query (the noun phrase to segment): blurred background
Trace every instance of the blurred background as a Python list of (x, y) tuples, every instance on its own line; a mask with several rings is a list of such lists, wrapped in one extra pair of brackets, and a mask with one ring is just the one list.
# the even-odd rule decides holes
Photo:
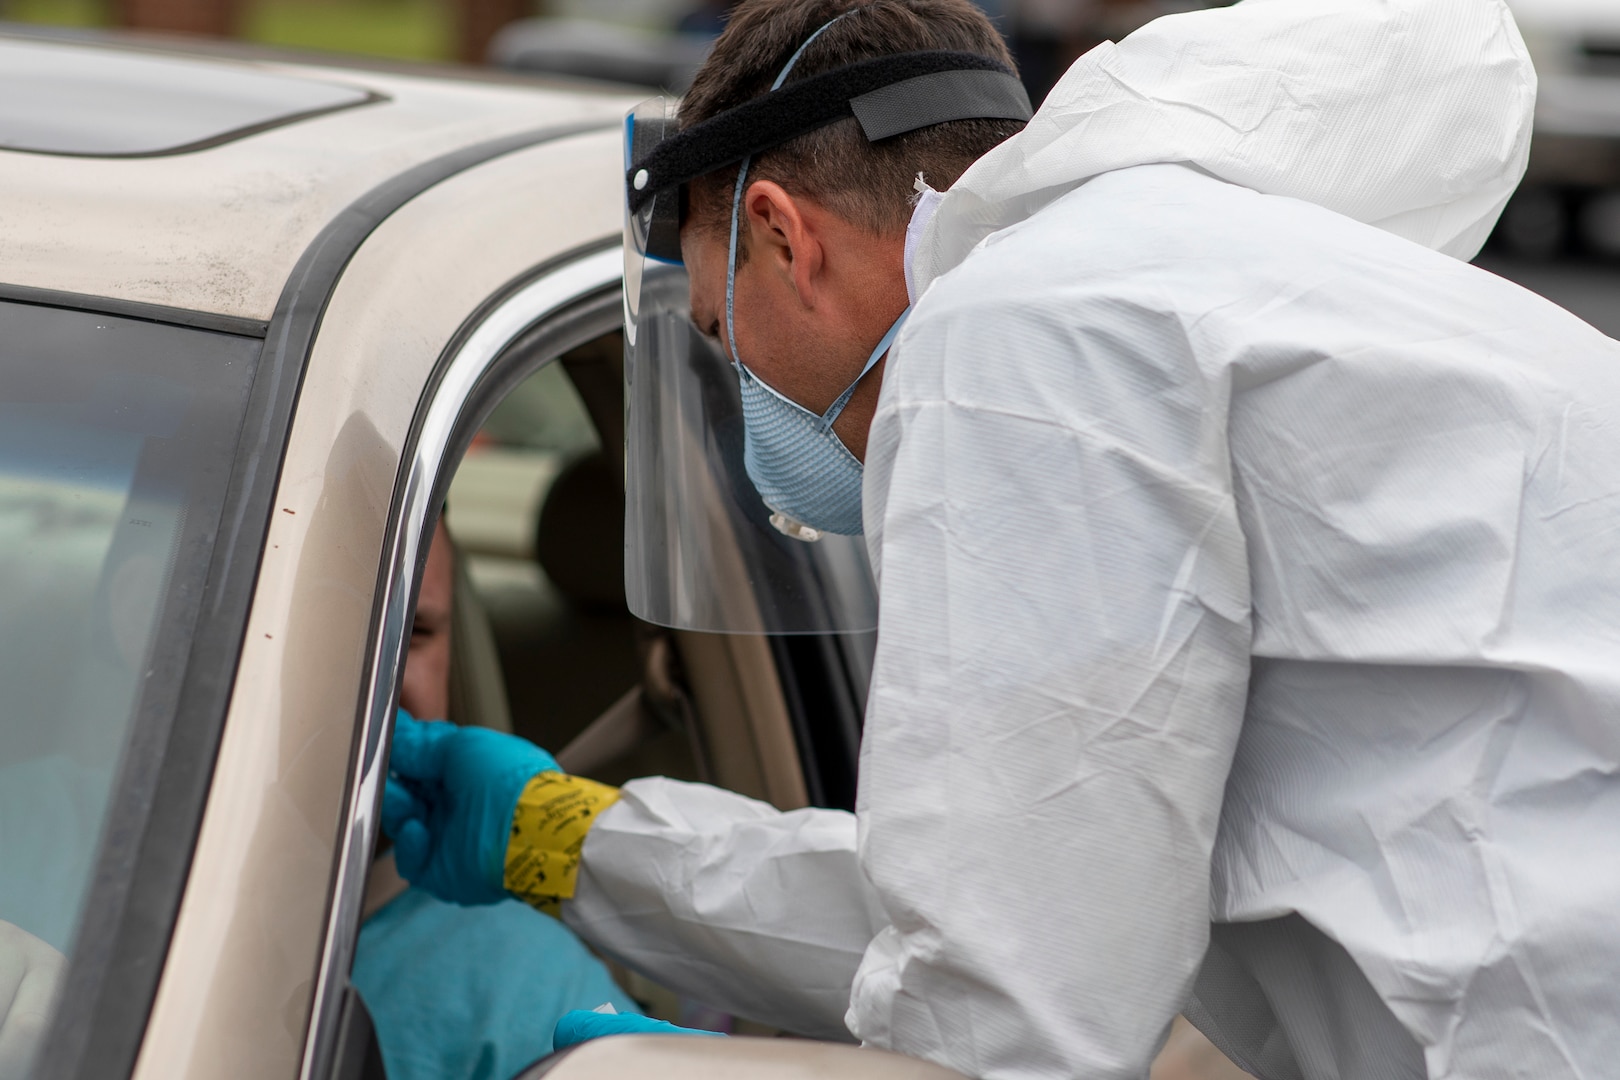
[[(683, 91), (725, 20), (732, 0), (0, 0), (0, 24), (42, 32), (122, 29), (243, 44), (350, 54), (370, 61), (473, 65), (514, 76), (583, 78)], [(1479, 262), (1548, 296), (1613, 336), (1620, 336), (1620, 0), (1509, 0), (1542, 78), (1530, 171)], [(1075, 58), (1103, 40), (1118, 39), (1159, 15), (1228, 2), (1224, 0), (978, 0), (1005, 33), (1036, 103)]]
[(1620, 0), (1509, 0), (1540, 78), (1535, 131), (1528, 174), (1502, 218), (1486, 251), (1476, 262), (1547, 296), (1613, 337), (1620, 337)]
[[(486, 64), (503, 68), (637, 82), (681, 90), (725, 20), (732, 0), (0, 0), (0, 21), (62, 27), (112, 27), (240, 40), (256, 44), (333, 51), (388, 59)], [(1101, 40), (1118, 37), (1161, 14), (1224, 2), (1228, 0), (985, 0), (981, 5), (1004, 28), (1034, 91), (1042, 95), (1073, 59)]]

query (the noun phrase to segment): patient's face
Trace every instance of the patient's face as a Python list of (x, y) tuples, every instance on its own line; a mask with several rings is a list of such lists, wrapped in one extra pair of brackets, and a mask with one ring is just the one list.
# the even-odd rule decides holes
[(442, 518), (435, 533), (423, 577), (399, 699), (399, 705), (418, 719), (447, 719), (448, 687), (451, 639), (451, 616), (454, 582), (452, 543)]

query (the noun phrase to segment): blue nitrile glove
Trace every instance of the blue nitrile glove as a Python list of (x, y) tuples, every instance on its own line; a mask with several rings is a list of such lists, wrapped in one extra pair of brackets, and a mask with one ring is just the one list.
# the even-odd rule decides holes
[(538, 773), (561, 770), (551, 755), (522, 738), (482, 728), (462, 727), (446, 722), (420, 722), (402, 710), (397, 713), (383, 803), (382, 826), (394, 842), (397, 869), (406, 880), (443, 900), (464, 905), (492, 903), (509, 897), (504, 885), (505, 858), (515, 807), (528, 781)]
[(629, 1013), (607, 1013), (585, 1010), (574, 1010), (564, 1014), (556, 1024), (553, 1036), (553, 1049), (559, 1050), (600, 1037), (629, 1034), (674, 1034), (724, 1037), (722, 1033), (676, 1026), (666, 1021)]

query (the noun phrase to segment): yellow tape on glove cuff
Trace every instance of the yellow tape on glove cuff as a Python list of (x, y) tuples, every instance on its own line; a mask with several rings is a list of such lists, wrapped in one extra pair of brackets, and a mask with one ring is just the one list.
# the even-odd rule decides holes
[(543, 772), (531, 778), (518, 799), (505, 859), (504, 884), (508, 891), (548, 914), (557, 915), (561, 901), (572, 897), (576, 886), (580, 854), (587, 832), (599, 814), (619, 798), (619, 789), (584, 778), (557, 772)]

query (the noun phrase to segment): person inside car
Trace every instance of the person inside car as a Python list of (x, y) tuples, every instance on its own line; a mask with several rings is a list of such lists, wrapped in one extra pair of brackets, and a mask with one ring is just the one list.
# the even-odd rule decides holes
[[(502, 1080), (551, 1051), (554, 1022), (571, 1009), (591, 1009), (610, 1002), (620, 1014), (638, 1014), (639, 1007), (615, 984), (604, 965), (563, 925), (517, 900), (475, 907), (441, 901), (422, 888), (404, 889), (366, 919), (361, 929), (351, 978), (372, 1016), (389, 1080)], [(448, 711), (455, 573), (455, 546), (442, 520), (435, 532), (422, 580), (400, 695), (400, 706), (409, 713), (443, 723)]]

